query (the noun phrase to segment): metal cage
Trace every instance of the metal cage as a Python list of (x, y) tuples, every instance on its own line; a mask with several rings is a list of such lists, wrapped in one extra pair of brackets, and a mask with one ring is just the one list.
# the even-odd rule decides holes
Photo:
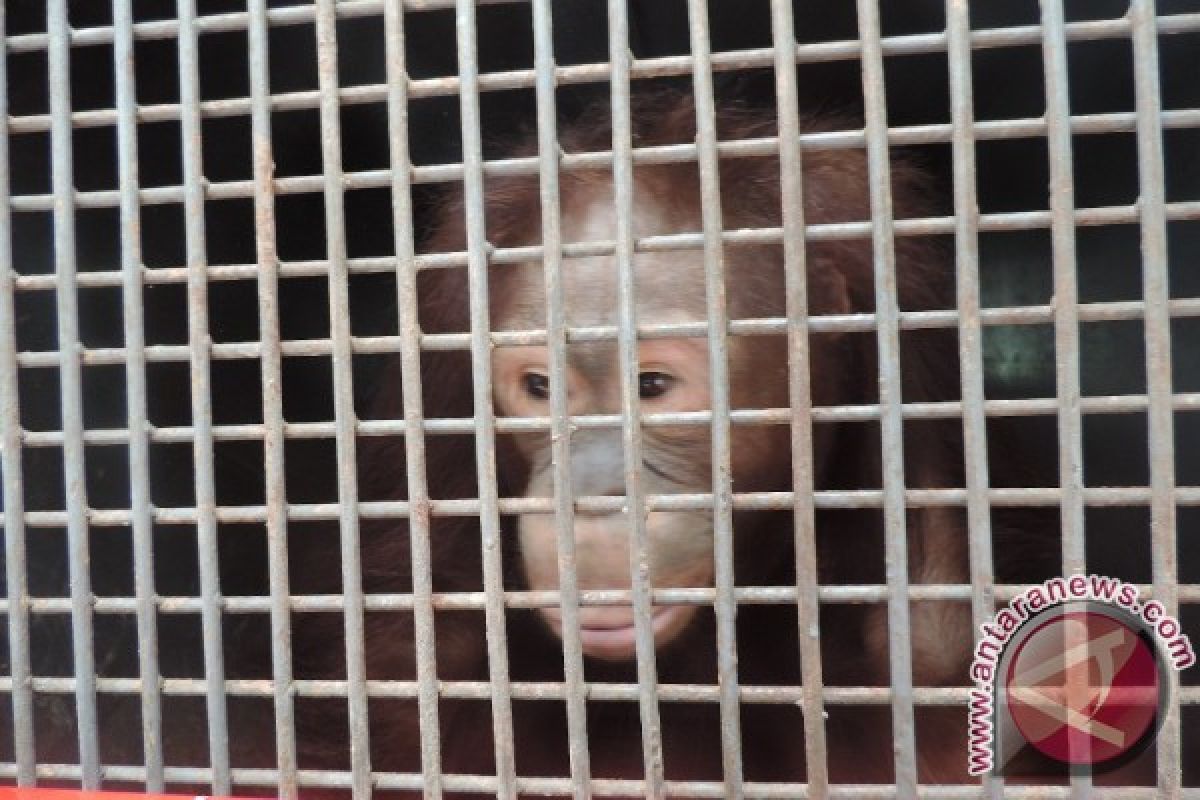
[[(1200, 368), (1200, 267), (1200, 104), (1190, 78), (1160, 70), (1160, 49), (1172, 48), (1174, 64), (1200, 65), (1200, 6), (1139, 0), (1083, 10), (1044, 0), (1032, 19), (996, 25), (962, 0), (947, 0), (929, 30), (892, 32), (885, 3), (857, 0), (854, 37), (797, 38), (791, 2), (771, 0), (769, 45), (714, 49), (706, 0), (689, 0), (686, 54), (633, 54), (627, 3), (612, 0), (597, 14), (607, 25), (607, 57), (556, 63), (556, 24), (573, 11), (567, 4), (433, 0), (327, 0), (269, 8), (267, 0), (201, 13), (195, 0), (168, 9), (51, 1), (0, 7), (6, 57), (0, 79), (6, 134), (0, 138), (0, 373), (6, 645), (0, 648), (0, 782), (275, 792), (285, 798), (327, 790), (517, 795), (735, 797), (1200, 797), (1200, 775), (1184, 768), (1200, 754), (1199, 692), (1187, 672), (1175, 688), (1155, 747), (1156, 785), (1106, 788), (1079, 777), (1056, 786), (1006, 786), (1000, 778), (943, 787), (919, 782), (916, 708), (966, 707), (968, 686), (913, 686), (908, 604), (925, 599), (969, 603), (976, 627), (1023, 587), (995, 580), (991, 514), (996, 507), (1059, 508), (1063, 574), (1131, 561), (1131, 580), (1197, 633), (1200, 553), (1187, 535), (1200, 501)], [(875, 254), (876, 312), (812, 319), (794, 295), (788, 317), (732, 320), (718, 297), (703, 327), (714, 353), (712, 411), (656, 421), (712, 425), (715, 462), (729, 465), (731, 425), (786, 424), (793, 419), (879, 421), (884, 481), (877, 489), (813, 491), (806, 433), (793, 430), (793, 492), (737, 493), (725, 469), (708, 493), (650, 497), (639, 487), (637, 338), (697, 330), (636, 320), (631, 273), (635, 251), (687, 248), (702, 254), (709, 283), (724, 281), (720, 249), (729, 242), (782, 241), (796, 260), (805, 238), (869, 237)], [(631, 592), (506, 590), (501, 559), (501, 516), (535, 508), (556, 515), (564, 548), (578, 504), (566, 493), (545, 501), (500, 496), (495, 479), (496, 433), (548, 429), (555, 440), (557, 484), (566, 485), (569, 435), (586, 425), (622, 427), (628, 496), (579, 502), (714, 511), (716, 579), (711, 589), (654, 590), (636, 571)], [(484, 175), (536, 175), (553, 208), (561, 170), (612, 165), (619, 235), (606, 246), (622, 270), (620, 323), (613, 329), (567, 329), (554, 294), (546, 331), (492, 332), (486, 324), (488, 267), (541, 258), (552, 276), (579, 249), (545, 218), (541, 251), (489, 246), (483, 224)], [(782, 230), (722, 230), (719, 211), (694, 233), (636, 240), (630, 223), (633, 164), (690, 159), (710, 178), (723, 158), (777, 153), (787, 183), (806, 151), (865, 147), (872, 177), (871, 221), (805, 228), (798, 185), (785, 186)], [(505, 609), (554, 605), (629, 602), (641, 618), (639, 652), (652, 653), (650, 598), (715, 607), (720, 679), (712, 685), (660, 684), (652, 660), (641, 659), (636, 683), (589, 683), (570, 634), (562, 683), (509, 679)], [(811, 561), (788, 587), (737, 587), (732, 570), (733, 510), (804, 508), (877, 508), (886, 526), (886, 581), (865, 585), (823, 585)], [(734, 615), (749, 603), (795, 604), (804, 629), (795, 658), (808, 675), (822, 674), (817, 616), (826, 604), (886, 604), (891, 686), (740, 685)], [(799, 382), (791, 408), (731, 412), (725, 351), (732, 336), (787, 333), (798, 353), (810, 331), (875, 331), (881, 364), (877, 404), (809, 409)], [(561, 375), (568, 341), (617, 339), (626, 379), (620, 418), (571, 418), (560, 386), (547, 419), (498, 419), (490, 403), (492, 346), (543, 342)], [(893, 785), (837, 784), (826, 771), (825, 709), (854, 704), (890, 706), (895, 745)], [(800, 706), (808, 771), (805, 784), (744, 780), (738, 708), (747, 703)], [(932, 505), (966, 509), (970, 583), (911, 586), (905, 567), (905, 509)], [(998, 417), (1047, 419), (1057, 427), (1057, 486), (990, 487), (986, 422)], [(673, 781), (664, 771), (658, 707), (671, 702), (717, 704), (722, 718), (722, 781)], [(907, 312), (896, 304), (893, 241), (898, 236), (941, 236), (953, 242), (957, 308)], [(696, 100), (698, 135), (692, 146), (635, 148), (628, 129), (631, 84), (670, 77), (686, 80)], [(900, 332), (929, 328), (958, 330), (961, 401), (906, 403), (898, 381)], [(890, 214), (889, 152), (894, 147), (941, 147), (954, 213), (895, 221)], [(714, 124), (714, 77), (756, 70), (772, 74), (778, 137), (720, 143)], [(1028, 141), (1046, 153), (1044, 206), (979, 208), (978, 151)], [(802, 134), (797, 67), (830, 64), (861, 70), (861, 129)], [(642, 779), (590, 776), (586, 703), (599, 699), (640, 705)], [(906, 489), (903, 462), (905, 421), (962, 419), (964, 487)], [(495, 735), (494, 775), (445, 774), (440, 766), (439, 700), (489, 701)], [(512, 703), (536, 698), (565, 703), (569, 775), (521, 775), (512, 743)], [(977, 118), (982, 93), (973, 87), (973, 58), (1031, 50), (1045, 111)], [(1067, 78), (1070, 51), (1103, 42), (1130, 46), (1131, 105), (1080, 113)], [(987, 297), (981, 241), (1030, 231), (1047, 238), (1041, 299)], [(431, 571), (430, 522), (446, 515), (478, 517), (483, 557), (480, 592), (441, 592)], [(567, 88), (608, 86), (615, 130), (610, 152), (563, 155), (556, 146), (556, 97)], [(364, 592), (360, 522), (407, 518), (413, 540), (411, 593)], [(435, 666), (435, 615), (454, 609), (484, 613), (491, 673), (486, 682), (440, 679)], [(470, 333), (425, 335), (417, 326), (418, 271), (464, 267), (472, 277)], [(412, 702), (419, 708), (421, 772), (379, 772), (370, 761), (372, 699)], [(986, 397), (988, 343), (1004, 334), (1039, 342), (1052, 367), (1050, 391)], [(476, 407), (472, 418), (440, 418), (420, 405), (423, 352), (469, 349)], [(345, 770), (305, 767), (295, 709), (308, 699), (343, 704), (352, 746)], [(416, 680), (368, 680), (366, 618), (390, 611), (414, 615)], [(896, 124), (892, 64), (910, 57), (938, 57), (947, 77), (943, 117)], [(442, 499), (424, 475), (426, 436), (473, 435), (477, 445), (478, 497)], [(467, 251), (419, 253), (422, 188), (457, 181), (465, 187)], [(341, 591), (297, 591), (289, 583), (289, 550), (306, 524), (335, 524)], [(489, 157), (481, 106), (514, 91), (533, 99), (538, 155)], [(316, 614), (341, 616), (345, 676), (321, 680), (294, 674), (293, 625)], [(407, 499), (363, 498), (355, 449), (364, 437), (404, 437)], [(1080, 291), (1084, 231), (1135, 230), (1122, 292)], [(1107, 418), (1136, 420), (1132, 427), (1102, 429), (1132, 460), (1146, 459), (1145, 478), (1123, 486), (1085, 481), (1085, 427)], [(1073, 163), (1073, 151), (1090, 138), (1123, 137), (1133, 196), (1077, 198), (1076, 188), (1104, 159)], [(396, 353), (403, 363), (403, 415), (370, 420), (359, 411), (360, 365)], [(1139, 375), (1141, 389), (1085, 380), (1089, 326), (1133, 324), (1140, 354), (1089, 367)], [(528, 28), (529, 62), (481, 69), (477, 14)], [(270, 722), (271, 764), (240, 762), (235, 704)], [(203, 721), (204, 762), (176, 763), (163, 741), (185, 707)], [(433, 145), (410, 142), (410, 111), (435, 103), (443, 139), (461, 137), (461, 158), (441, 162)], [(453, 54), (451, 73), (410, 69), (411, 27), (429, 16), (446, 24), (422, 30), (426, 45)], [(225, 575), (239, 536), (255, 538), (264, 580), (241, 589)], [(1105, 563), (1091, 515), (1117, 510), (1138, 533)], [(360, 327), (355, 289), (392, 289), (398, 311), (383, 327)], [(247, 618), (270, 666), (269, 674), (241, 675), (227, 665)], [(359, 248), (360, 197), (372, 192), (387, 211), (369, 218), (388, 234), (382, 253)], [(238, 496), (226, 454), (243, 447), (263, 474), (258, 492)], [(293, 490), (288, 471), (307, 461), (328, 476), (332, 495)], [(362, 70), (341, 38), (351, 26), (366, 25), (378, 57)], [(313, 398), (299, 413), (284, 388), (290, 370), (309, 369)], [(146, 94), (138, 64), (170, 65), (161, 92)], [(373, 163), (342, 140), (363, 127), (376, 131)], [(119, 719), (134, 760), (106, 755)], [(309, 172), (282, 129), (308, 132)], [(196, 643), (198, 658), (178, 668), (174, 637)], [(225, 405), (251, 382), (262, 389), (238, 414)], [(315, 329), (289, 317), (289, 304), (319, 318)], [(645, 547), (644, 524), (633, 523), (633, 547)], [(305, 218), (283, 206), (314, 201)]]

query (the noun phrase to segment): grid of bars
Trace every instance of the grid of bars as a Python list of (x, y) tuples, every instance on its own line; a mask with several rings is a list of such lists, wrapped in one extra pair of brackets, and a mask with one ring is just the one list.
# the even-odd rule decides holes
[[(477, 66), (475, 2), (351, 0), (272, 9), (251, 0), (246, 12), (197, 17), (194, 0), (180, 0), (177, 19), (134, 23), (129, 0), (113, 0), (113, 25), (72, 30), (66, 0), (49, 0), (46, 31), (4, 38), (6, 53), (46, 53), (50, 113), (10, 116), (0, 144), (0, 406), (7, 594), (0, 602), (8, 626), (9, 670), (0, 687), (11, 699), (14, 753), (0, 775), (26, 785), (44, 779), (136, 781), (155, 791), (172, 782), (207, 782), (218, 795), (240, 786), (272, 786), (291, 799), (305, 786), (349, 788), (360, 799), (375, 789), (480, 790), (511, 798), (519, 793), (726, 796), (948, 797), (1104, 795), (1081, 780), (1060, 788), (918, 786), (914, 705), (964, 705), (967, 689), (913, 687), (907, 608), (913, 599), (970, 599), (976, 624), (1022, 587), (995, 585), (989, 513), (994, 506), (1060, 506), (1064, 570), (1085, 569), (1084, 509), (1105, 506), (1149, 506), (1152, 532), (1152, 593), (1171, 613), (1200, 600), (1200, 586), (1177, 581), (1176, 507), (1200, 505), (1200, 487), (1175, 485), (1174, 414), (1200, 411), (1200, 393), (1171, 392), (1171, 322), (1200, 315), (1200, 297), (1168, 297), (1167, 223), (1200, 220), (1200, 201), (1166, 201), (1162, 131), (1200, 128), (1200, 109), (1162, 110), (1159, 99), (1158, 36), (1200, 32), (1200, 12), (1157, 16), (1152, 0), (1136, 0), (1122, 18), (1068, 23), (1057, 0), (1043, 0), (1041, 25), (971, 31), (965, 2), (947, 1), (945, 33), (884, 37), (876, 0), (858, 0), (860, 40), (795, 44), (790, 1), (772, 0), (773, 48), (711, 53), (705, 0), (689, 0), (691, 55), (637, 60), (630, 55), (625, 3), (609, 2), (610, 58), (606, 64), (555, 66), (548, 0), (533, 0), (535, 68), (482, 74)], [(883, 489), (813, 492), (810, 431), (791, 425), (795, 475), (792, 492), (734, 494), (725, 468), (710, 493), (647, 497), (640, 485), (637, 339), (709, 333), (714, 392), (712, 411), (643, 416), (643, 425), (711, 425), (715, 465), (728, 465), (731, 425), (786, 423), (806, 411), (816, 420), (880, 420), (885, 454)], [(802, 621), (815, 621), (821, 603), (888, 603), (892, 687), (822, 687), (819, 643), (814, 635), (801, 640), (802, 688), (738, 685), (732, 617), (738, 604), (795, 602)], [(573, 512), (616, 509), (627, 503), (653, 510), (714, 509), (717, 571), (713, 589), (651, 589), (636, 566), (645, 556), (644, 520), (633, 514), (633, 591), (582, 590), (574, 583)], [(636, 250), (702, 250), (709, 287), (723, 283), (722, 243), (782, 242), (790, 269), (786, 318), (728, 320), (721, 292), (710, 290), (705, 324), (642, 325), (635, 319), (632, 265)], [(896, 786), (830, 786), (825, 767), (824, 704), (889, 703), (896, 737)], [(813, 559), (813, 508), (880, 508), (886, 521), (889, 571), (885, 585), (820, 586)], [(1053, 241), (1054, 304), (982, 309), (978, 273), (980, 233), (1048, 229)], [(809, 409), (807, 338), (809, 331), (877, 331), (881, 368), (879, 405)], [(977, 214), (975, 143), (1035, 136), (1048, 139), (1052, 186), (1050, 210)], [(985, 401), (981, 337), (986, 325), (1054, 324), (1057, 397)], [(738, 722), (740, 703), (799, 703), (804, 710), (809, 782), (806, 787), (744, 783)], [(876, 313), (806, 318), (803, 242), (867, 237), (875, 251)], [(716, 686), (658, 685), (649, 617), (652, 601), (716, 605), (720, 664)], [(972, 114), (971, 52), (1034, 44), (1045, 54), (1046, 117), (976, 123)], [(985, 425), (987, 416), (1057, 415), (1061, 474), (1058, 488), (988, 488)], [(872, 177), (872, 222), (805, 225), (799, 180), (802, 149), (867, 149)], [(634, 164), (699, 162), (705, 203), (701, 232), (635, 239), (631, 223)], [(1079, 303), (1074, 233), (1080, 226), (1138, 223), (1143, 255), (1143, 300)], [(795, 509), (798, 564), (796, 587), (734, 587), (731, 513), (736, 509)], [(965, 506), (969, 521), (971, 584), (908, 586), (904, 535), (907, 507)], [(724, 784), (669, 782), (663, 776), (657, 704), (676, 700), (720, 704)], [(1070, 115), (1066, 59), (1067, 43), (1132, 38), (1137, 102), (1133, 112)], [(1097, 488), (1083, 485), (1082, 418), (1133, 411), (1149, 417), (1150, 481), (1147, 487)], [(1080, 322), (1144, 320), (1147, 376), (1145, 395), (1081, 396)], [(1077, 209), (1072, 194), (1072, 135), (1135, 133), (1141, 197), (1132, 205)], [(864, 130), (799, 134), (794, 64), (861, 59), (866, 115)], [(949, 233), (955, 240), (959, 300), (954, 311), (902, 312), (896, 305), (893, 236)], [(954, 216), (893, 221), (887, 179), (889, 146), (950, 143), (953, 156)], [(723, 231), (716, 178), (719, 158), (778, 153), (785, 201), (781, 229)], [(730, 410), (726, 369), (727, 338), (748, 333), (788, 334), (791, 409)], [(498, 542), (500, 514), (547, 511), (557, 516), (561, 592), (503, 592)], [(638, 78), (692, 75), (700, 125), (696, 145), (633, 148), (629, 133), (629, 85)], [(638, 684), (585, 685), (576, 619), (580, 604), (632, 603), (638, 625)], [(888, 127), (883, 60), (892, 55), (947, 52), (953, 104), (950, 123)], [(962, 402), (904, 403), (898, 387), (899, 332), (926, 327), (957, 328), (961, 342)], [(712, 73), (774, 65), (781, 135), (734, 143), (716, 141)], [(640, 702), (645, 781), (590, 780), (584, 697)], [(511, 701), (520, 698), (563, 698), (567, 705), (572, 775), (562, 780), (517, 775), (512, 747)], [(562, 604), (566, 679), (563, 684), (510, 682), (505, 653), (504, 609)], [(551, 354), (551, 416), (541, 419), (496, 419), (491, 404), (490, 348), (497, 344), (546, 344)], [(902, 420), (962, 418), (968, 481), (963, 489), (905, 489), (901, 462)], [(437, 734), (437, 697), (490, 698), (497, 746), (495, 776), (442, 775)], [(564, 245), (559, 227), (558, 171), (601, 166), (613, 168), (619, 228), (613, 242)], [(623, 365), (622, 414), (569, 417), (563, 382), (567, 342), (617, 338)], [(537, 173), (541, 182), (543, 247), (489, 248), (483, 226), (483, 176)], [(434, 593), (430, 572), (429, 525), (434, 515), (478, 515), (483, 526), (484, 592)], [(286, 533), (289, 521), (336, 520), (341, 535), (344, 596), (291, 595), (288, 584)], [(368, 755), (367, 697), (416, 698), (422, 711), (422, 775), (373, 773)], [(620, 324), (566, 330), (560, 269), (563, 258), (612, 253), (620, 267)], [(536, 259), (544, 263), (549, 311), (544, 331), (489, 332), (487, 267)], [(345, 697), (354, 741), (349, 773), (298, 770), (294, 698)], [(557, 156), (555, 87), (609, 81), (615, 127), (612, 152)], [(359, 520), (407, 517), (412, 529), (413, 594), (363, 594), (359, 558)], [(438, 681), (433, 666), (435, 609), (484, 609), (492, 670), (490, 682)], [(497, 496), (495, 434), (549, 429), (555, 442), (555, 498), (549, 500)], [(588, 427), (621, 428), (624, 437), (626, 497), (571, 499), (567, 432)], [(536, 90), (539, 157), (483, 160), (480, 93), (513, 88)], [(466, 188), (468, 251), (415, 255), (412, 186), (460, 180)], [(363, 622), (366, 610), (413, 610), (416, 623), (417, 679), (411, 682), (367, 682)], [(345, 681), (293, 680), (290, 615), (318, 611), (343, 612), (346, 626)], [(236, 522), (265, 523), (270, 563), (270, 596), (221, 596), (216, 526)], [(473, 420), (426, 419), (420, 404), (420, 353), (437, 349), (471, 351), (476, 412)], [(463, 129), (463, 163), (413, 167), (405, 122), (410, 99), (457, 96)], [(464, 267), (472, 277), (470, 334), (423, 335), (415, 327), (417, 270)], [(405, 13), (455, 8), (459, 75), (409, 81), (405, 64)], [(424, 435), (478, 432), (479, 498), (434, 501), (425, 482)], [(403, 434), (409, 467), (407, 502), (359, 502), (355, 462), (356, 437)], [(250, 97), (202, 101), (197, 73), (199, 36), (224, 31), (248, 32)], [(242, 696), (268, 697), (274, 703), (277, 769), (234, 768), (229, 759), (226, 702)], [(404, 363), (404, 419), (355, 420), (351, 365), (355, 354), (398, 353)], [(336, 441), (338, 503), (289, 503), (284, 487), (284, 441), (306, 438)], [(161, 522), (195, 525), (200, 555), (199, 596), (161, 597), (154, 593), (152, 528)], [(335, 414), (325, 422), (287, 423), (279, 379), (285, 357), (331, 356)], [(341, 88), (337, 68), (337, 21), (382, 15), (387, 49), (387, 83)], [(172, 767), (160, 751), (163, 695), (201, 695), (207, 703), (209, 768)], [(266, 54), (271, 27), (315, 23), (319, 84), (317, 90), (271, 94)], [(266, 503), (254, 506), (219, 506), (214, 485), (214, 443), (261, 440), (266, 456)], [(269, 613), (272, 633), (272, 681), (226, 680), (222, 657), (222, 615)], [(396, 257), (348, 257), (343, 196), (362, 188), (391, 189)], [(271, 112), (315, 108), (321, 120), (323, 175), (274, 177)], [(205, 201), (236, 198), (254, 201), (256, 263), (211, 266), (205, 251)], [(211, 364), (222, 359), (258, 359), (263, 367), (261, 424), (214, 424)], [(275, 197), (322, 193), (328, 257), (284, 262), (276, 252)], [(202, 120), (249, 115), (252, 127), (253, 179), (219, 182), (205, 179), (200, 146)], [(144, 766), (101, 764), (97, 693), (138, 694), (144, 722)], [(391, 169), (355, 172), (342, 170), (341, 107), (387, 103)], [(331, 325), (327, 338), (286, 340), (279, 333), (279, 280), (304, 276), (327, 277)], [(132, 529), (136, 592), (130, 597), (95, 597), (89, 582), (89, 530), (119, 526)], [(252, 342), (213, 342), (208, 329), (208, 287), (232, 279), (258, 281), (259, 339)], [(349, 276), (395, 272), (402, 322), (397, 335), (355, 336), (350, 328)], [(33, 735), (34, 699), (39, 693), (73, 693), (79, 734), (78, 764), (39, 763)], [(202, 616), (204, 679), (164, 679), (159, 672), (155, 613)], [(137, 126), (165, 119), (181, 123), (184, 180), (177, 186), (138, 188)], [(139, 235), (141, 208), (169, 202), (185, 208), (186, 264), (172, 268), (143, 268)], [(72, 47), (112, 44), (116, 103), (110, 110), (72, 110), (69, 68)], [(105, 125), (116, 129), (119, 187), (78, 192), (72, 184), (72, 132)], [(176, 40), (181, 88), (178, 103), (138, 105), (134, 85), (134, 42)], [(140, 642), (138, 678), (98, 678), (93, 647), (95, 616), (134, 613)], [(71, 581), (69, 597), (32, 596), (26, 583), (27, 541), (49, 526), (66, 528)], [(188, 508), (151, 505), (150, 445), (193, 443), (196, 503)], [(115, 444), (129, 449), (130, 507), (90, 509), (84, 472), (84, 447)], [(127, 427), (97, 428), (84, 425), (82, 370), (87, 366), (126, 364)], [(188, 365), (193, 412), (189, 425), (149, 425), (145, 368), (156, 361)], [(1179, 687), (1158, 741), (1158, 788), (1113, 792), (1120, 797), (1200, 796), (1181, 786), (1180, 705), (1200, 705), (1200, 689)], [(141, 298), (146, 285), (187, 286), (188, 344), (146, 345)], [(75, 233), (77, 209), (118, 208), (121, 228), (121, 264), (80, 271)], [(10, 194), (8, 137), (41, 131), (51, 135), (52, 188), (47, 194)], [(31, 668), (30, 619), (37, 614), (70, 614), (73, 661), (72, 677), (39, 677)], [(16, 392), (23, 369), (57, 367), (62, 409), (60, 430), (23, 431)], [(62, 509), (25, 511), (21, 454), (35, 448), (61, 448), (67, 486)], [(118, 287), (123, 293), (124, 346), (82, 346), (78, 289)], [(13, 259), (12, 213), (40, 211), (53, 215), (54, 274), (23, 274)], [(54, 291), (58, 346), (21, 351), (14, 330), (14, 297), (25, 291)], [(8, 103), (7, 73), (0, 70), (0, 104)]]

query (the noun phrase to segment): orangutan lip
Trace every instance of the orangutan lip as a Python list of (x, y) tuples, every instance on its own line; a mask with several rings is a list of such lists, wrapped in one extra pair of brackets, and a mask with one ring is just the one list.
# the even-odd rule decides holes
[[(591, 624), (581, 621), (580, 627), (581, 631), (614, 631), (635, 630), (635, 624), (632, 618), (627, 622), (613, 622), (609, 624)], [(651, 619), (651, 626), (656, 627), (655, 623), (669, 614), (673, 611), (673, 607), (652, 608)]]
[[(581, 632), (597, 632), (635, 630), (635, 625), (631, 609), (621, 608), (619, 609), (601, 609), (581, 610), (578, 619)], [(677, 606), (652, 607), (651, 624), (657, 629), (659, 621), (669, 618), (682, 609)], [(543, 615), (556, 631), (561, 632), (562, 628), (561, 610), (555, 608), (542, 609)]]
[[(632, 629), (636, 626), (631, 618), (628, 622), (623, 622), (614, 620), (606, 624), (602, 621), (587, 623), (580, 621), (580, 627), (581, 631), (608, 631)], [(652, 621), (663, 613), (667, 609), (655, 609), (650, 616)]]
[[(637, 633), (630, 608), (617, 609), (585, 609), (580, 615), (579, 637), (584, 653), (602, 658), (626, 658), (635, 654)], [(656, 640), (681, 617), (689, 613), (691, 609), (684, 606), (653, 607), (650, 621), (652, 635)], [(558, 609), (543, 609), (543, 614), (551, 628), (561, 637), (563, 633), (561, 613)]]

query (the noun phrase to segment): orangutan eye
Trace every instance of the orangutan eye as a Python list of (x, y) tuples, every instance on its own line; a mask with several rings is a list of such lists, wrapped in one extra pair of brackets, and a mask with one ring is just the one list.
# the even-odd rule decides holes
[(643, 399), (652, 399), (662, 396), (669, 390), (675, 379), (668, 373), (647, 371), (639, 373), (639, 396)]
[(540, 373), (528, 372), (522, 376), (522, 383), (524, 391), (530, 396), (539, 400), (544, 400), (548, 398), (549, 390), (549, 385), (548, 376)]

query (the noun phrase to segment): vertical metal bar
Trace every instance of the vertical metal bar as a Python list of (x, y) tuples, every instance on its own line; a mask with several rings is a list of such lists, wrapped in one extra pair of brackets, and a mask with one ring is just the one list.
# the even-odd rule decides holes
[(368, 800), (372, 790), (365, 656), (365, 642), (356, 455), (356, 419), (353, 394), (353, 355), (351, 339), (347, 256), (346, 252), (336, 30), (336, 3), (332, 0), (317, 0), (316, 27), (325, 214), (333, 378), (343, 599), (353, 799)]
[[(989, 481), (986, 419), (984, 411), (983, 357), (980, 306), (978, 228), (979, 212), (977, 199), (969, 9), (967, 0), (946, 0), (948, 62), (950, 83), (955, 230), (959, 355), (963, 409), (963, 438), (967, 509), (969, 561), (972, 589), (972, 617), (975, 629), (986, 622), (995, 611), (994, 574), (990, 512), (987, 496)], [(1003, 796), (1003, 778), (991, 775), (982, 778), (985, 795), (996, 800)]]
[(812, 406), (808, 328), (807, 269), (800, 124), (795, 54), (796, 44), (791, 0), (771, 0), (772, 28), (779, 147), (788, 348), (788, 363), (792, 472), (794, 543), (796, 566), (798, 632), (802, 677), (806, 770), (809, 798), (826, 798), (829, 788), (823, 696), (823, 673), (821, 661), (814, 497), (815, 486), (811, 410)]
[[(35, 780), (32, 675), (30, 661), (30, 642), (22, 462), (22, 434), (19, 407), (14, 298), (15, 288), (12, 243), (8, 133), (6, 128), (0, 134), (0, 321), (0, 382), (0, 469), (3, 479), (5, 566), (8, 607), (7, 618), (16, 781), (19, 786), (32, 786)], [(0, 120), (8, 120), (8, 89), (6, 52), (0, 51)], [(0, 42), (6, 42), (6, 14), (4, 6), (0, 4)]]
[[(1083, 501), (1082, 419), (1080, 411), (1079, 335), (1074, 216), (1073, 174), (1065, 32), (1061, 0), (1040, 0), (1043, 54), (1047, 107), (1046, 111), (1050, 172), (1050, 197), (1054, 298), (1056, 369), (1056, 393), (1059, 407), (1058, 421), (1063, 569), (1066, 575), (1086, 570), (1086, 556)], [(1091, 781), (1089, 776), (1073, 776), (1072, 784), (1075, 797), (1087, 797)]]
[(419, 320), (411, 189), (411, 162), (408, 138), (408, 79), (405, 48), (404, 11), (402, 3), (388, 3), (383, 6), (387, 68), (389, 134), (394, 240), (396, 263), (398, 326), (401, 343), (402, 388), (409, 509), (409, 535), (412, 564), (414, 632), (415, 636), (418, 704), (424, 795), (431, 800), (442, 798), (440, 737), (431, 554), (431, 508), (427, 479), (427, 464), (425, 444)]
[(608, 0), (609, 61), (611, 66), (611, 105), (614, 200), (616, 215), (615, 255), (618, 267), (618, 347), (621, 378), (621, 403), (626, 505), (624, 509), (629, 525), (632, 596), (646, 797), (661, 798), (665, 795), (661, 724), (657, 698), (657, 675), (654, 636), (652, 630), (646, 504), (641, 479), (641, 431), (639, 389), (639, 366), (634, 259), (632, 129), (630, 99), (630, 75), (632, 56), (629, 47), (629, 27), (625, 0)]
[(544, 280), (547, 306), (547, 348), (549, 356), (551, 431), (556, 533), (570, 766), (574, 797), (580, 800), (590, 797), (590, 761), (588, 748), (585, 692), (579, 622), (579, 603), (570, 456), (572, 430), (568, 417), (565, 299), (562, 278), (562, 248), (559, 166), (560, 150), (557, 139), (551, 0), (533, 0), (539, 167)]
[(158, 658), (157, 603), (154, 580), (153, 535), (149, 467), (149, 448), (143, 301), (143, 289), (137, 139), (137, 108), (134, 61), (133, 17), (130, 0), (114, 2), (114, 53), (121, 230), (121, 259), (125, 353), (127, 424), (129, 432), (130, 505), (133, 546), (143, 745), (147, 792), (163, 791), (162, 720)]
[(728, 350), (728, 316), (722, 230), (723, 219), (720, 193), (715, 104), (706, 0), (689, 0), (688, 9), (700, 180), (710, 380), (714, 541), (716, 630), (722, 754), (725, 797), (736, 798), (743, 796), (740, 717), (737, 671), (736, 603), (734, 593), (731, 445)]
[[(1177, 615), (1177, 561), (1173, 418), (1167, 235), (1165, 207), (1164, 153), (1160, 120), (1161, 109), (1155, 4), (1152, 0), (1133, 0), (1130, 11), (1134, 58), (1139, 179), (1139, 210), (1141, 237), (1150, 455), (1152, 559), (1155, 596), (1173, 615)], [(1182, 781), (1179, 703), (1170, 703), (1156, 741), (1158, 764), (1158, 786), (1162, 797), (1179, 797)], [(1169, 671), (1171, 680), (1177, 684), (1177, 673)]]
[(67, 512), (67, 528), (76, 709), (82, 784), (85, 789), (97, 789), (100, 781), (92, 607), (93, 599), (89, 566), (89, 535), (83, 436), (82, 385), (77, 297), (70, 80), (70, 34), (66, 0), (53, 0), (48, 7), (48, 57), (51, 125), (54, 246), (57, 284), (56, 301), (62, 413), (63, 449)]
[(269, 582), (276, 761), (279, 772), (278, 791), (283, 800), (296, 800), (298, 795), (295, 720), (287, 542), (287, 512), (284, 421), (282, 409), (282, 367), (278, 280), (280, 267), (276, 246), (268, 45), (267, 0), (249, 0), (248, 63), (251, 98), (251, 130), (254, 185), (254, 206), (258, 276), (258, 304), (264, 432), (263, 442)]
[(231, 785), (226, 700), (224, 692), (224, 672), (219, 560), (217, 533), (212, 419), (211, 338), (208, 327), (207, 270), (205, 215), (205, 180), (203, 172), (202, 138), (195, 0), (178, 0), (180, 31), (178, 45), (184, 188), (185, 234), (188, 271), (187, 291), (196, 513), (206, 688), (206, 705), (213, 794), (230, 794)]
[(1086, 566), (1082, 496), (1083, 476), (1081, 434), (1077, 291), (1071, 135), (1069, 127), (1069, 96), (1067, 82), (1066, 48), (1061, 0), (1041, 0), (1044, 61), (1047, 102), (1046, 110), (1050, 167), (1050, 199), (1054, 288), (1055, 338), (1057, 357), (1057, 395), (1059, 402), (1060, 477), (1062, 497), (1063, 570), (1068, 573), (1082, 571)]
[(895, 250), (883, 63), (878, 1), (857, 0), (861, 47), (870, 197), (879, 369), (886, 577), (889, 591), (888, 626), (892, 693), (892, 718), (897, 792), (903, 796), (916, 796), (917, 784), (911, 653), (903, 447), (902, 396)]
[(504, 605), (495, 450), (495, 424), (492, 391), (490, 323), (488, 299), (488, 252), (483, 181), (481, 128), (474, 0), (458, 0), (456, 7), (456, 39), (461, 90), (460, 101), (468, 259), (470, 331), (475, 422), (477, 427), (476, 450), (485, 599), (485, 619), (489, 664), (498, 797), (511, 798), (516, 796), (516, 775)]

